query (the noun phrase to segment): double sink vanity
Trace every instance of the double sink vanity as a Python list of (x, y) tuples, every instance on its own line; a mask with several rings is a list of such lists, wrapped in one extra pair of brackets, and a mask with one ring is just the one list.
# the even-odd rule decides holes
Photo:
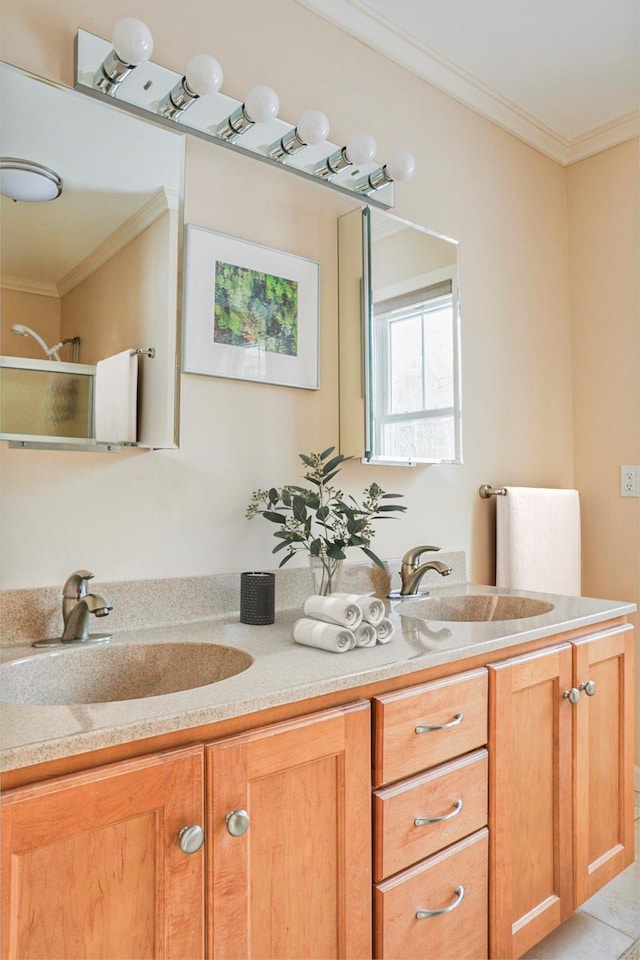
[[(339, 655), (293, 644), (290, 633), (308, 587), (306, 571), (282, 571), (276, 624), (258, 627), (241, 624), (232, 605), (196, 622), (169, 624), (168, 609), (155, 608), (164, 625), (117, 629), (109, 643), (44, 653), (18, 642), (6, 648), (0, 669), (2, 697), (3, 932), (5, 957), (338, 958), (519, 958), (633, 859), (632, 739), (633, 671), (632, 603), (525, 593), (467, 584), (462, 555), (450, 554), (453, 586), (423, 582), (432, 595), (389, 603), (395, 634), (392, 642)], [(346, 566), (346, 591), (364, 593), (376, 588), (366, 566)], [(145, 604), (145, 583), (134, 594)]]

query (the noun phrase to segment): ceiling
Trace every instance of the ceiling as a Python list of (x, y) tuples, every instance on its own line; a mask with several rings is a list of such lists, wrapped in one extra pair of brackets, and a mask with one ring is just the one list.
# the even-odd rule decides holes
[(301, 4), (506, 129), (562, 164), (574, 162), (639, 134), (638, 110), (640, 97), (640, 5), (637, 0), (297, 0)]

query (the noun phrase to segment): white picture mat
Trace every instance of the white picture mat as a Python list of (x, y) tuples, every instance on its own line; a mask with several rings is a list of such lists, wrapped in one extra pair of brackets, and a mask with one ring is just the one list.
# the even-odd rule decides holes
[[(250, 380), (318, 390), (319, 264), (311, 260), (188, 224), (185, 231), (184, 335), (183, 372)], [(272, 353), (259, 346), (240, 347), (214, 342), (215, 265), (218, 261), (295, 281), (298, 285), (298, 311), (297, 356)]]

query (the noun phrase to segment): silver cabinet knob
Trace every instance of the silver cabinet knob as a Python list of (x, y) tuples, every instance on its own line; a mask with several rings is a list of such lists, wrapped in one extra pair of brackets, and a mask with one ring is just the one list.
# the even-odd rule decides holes
[(225, 817), (228, 832), (233, 836), (238, 837), (243, 835), (248, 830), (250, 823), (250, 819), (247, 811), (243, 809), (231, 811)]
[(204, 840), (204, 832), (201, 826), (196, 825), (182, 827), (179, 833), (179, 844), (182, 851), (186, 854), (191, 854), (195, 853), (202, 847)]
[(590, 697), (595, 695), (596, 691), (596, 682), (589, 679), (587, 682), (581, 683), (579, 689), (585, 691), (586, 695)]
[(565, 690), (563, 693), (563, 698), (568, 699), (571, 704), (575, 705), (579, 702), (580, 698), (580, 690), (573, 688), (570, 690)]

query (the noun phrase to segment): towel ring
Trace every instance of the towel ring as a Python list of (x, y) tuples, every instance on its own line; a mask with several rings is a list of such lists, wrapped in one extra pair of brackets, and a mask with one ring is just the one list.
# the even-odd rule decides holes
[(479, 496), (484, 499), (489, 499), (493, 496), (507, 496), (507, 489), (503, 487), (494, 489), (490, 484), (482, 484), (479, 489)]

